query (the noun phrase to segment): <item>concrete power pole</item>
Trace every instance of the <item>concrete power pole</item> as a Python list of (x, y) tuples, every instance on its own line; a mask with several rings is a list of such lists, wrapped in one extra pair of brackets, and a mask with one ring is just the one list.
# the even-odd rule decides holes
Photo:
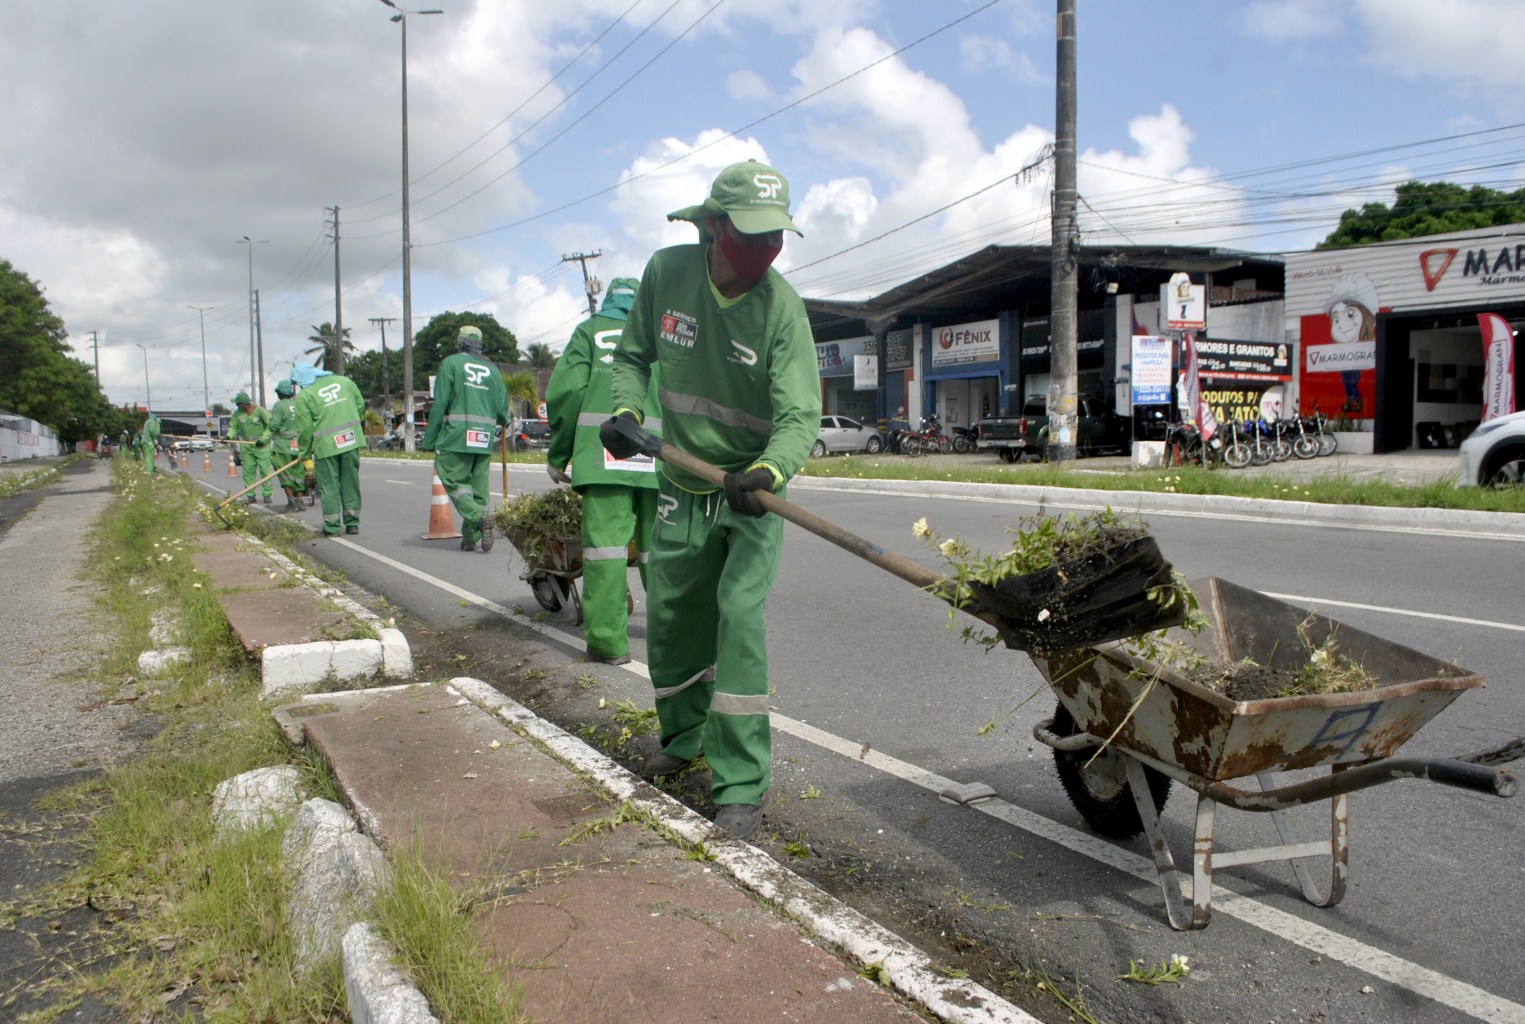
[(94, 352), (95, 374), (98, 387), (100, 380), (99, 357), (98, 336), (98, 332), (93, 329), (90, 333), (92, 337), (92, 347)]
[(253, 304), (255, 324), (255, 333), (258, 357), (258, 400), (261, 407), (266, 406), (265, 373), (262, 334), (262, 314), (260, 302), (260, 292), (256, 289), (253, 296)]
[(587, 261), (602, 256), (601, 250), (590, 253), (579, 253), (563, 256), (561, 261), (565, 263), (575, 261), (581, 264), (588, 301), (589, 315), (594, 315), (597, 311), (595, 298), (602, 289), (602, 283), (596, 278), (591, 278), (588, 272)]
[(1056, 116), (1054, 186), (1052, 204), (1050, 349), (1051, 353), (1051, 377), (1047, 405), (1049, 425), (1048, 461), (1063, 464), (1075, 460), (1078, 423), (1077, 322), (1077, 295), (1079, 240), (1075, 218), (1076, 200), (1076, 0), (1057, 0)]
[[(381, 342), (383, 395), (382, 408), (384, 419), (390, 413), (389, 404), (389, 375), (388, 352), (386, 347), (385, 328), (387, 323), (395, 322), (396, 318), (368, 317), (368, 321), (380, 326), (381, 334)], [(386, 427), (390, 431), (390, 422)]]
[(342, 299), (340, 271), (340, 242), (339, 219), (340, 209), (337, 204), (331, 208), (333, 217), (334, 266), (335, 314), (333, 327), (335, 348), (333, 373), (343, 375), (345, 355), (344, 348), (344, 336), (342, 322)]

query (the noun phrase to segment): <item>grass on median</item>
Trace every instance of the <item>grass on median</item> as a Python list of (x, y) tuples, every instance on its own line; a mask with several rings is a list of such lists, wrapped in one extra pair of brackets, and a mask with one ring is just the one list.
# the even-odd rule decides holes
[[(303, 972), (285, 924), (287, 883), (280, 857), (283, 828), (274, 826), (218, 839), (211, 820), (211, 794), (219, 782), (256, 767), (292, 763), (301, 769), (307, 795), (338, 799), (328, 771), (291, 749), (258, 697), (259, 677), (235, 643), (210, 585), (190, 564), (186, 521), (195, 501), (187, 482), (163, 475), (154, 480), (125, 460), (113, 469), (120, 498), (95, 527), (97, 554), (92, 563), (98, 594), (93, 622), (106, 639), (92, 674), (115, 699), (125, 686), (158, 728), (139, 755), (102, 775), (53, 794), (43, 812), (72, 831), (74, 868), (56, 882), (0, 903), (0, 921), (66, 919), (88, 922), (75, 933), (68, 931), (25, 980), (25, 991), (0, 992), (0, 1016), (26, 998), (25, 1024), (57, 1021), (87, 998), (120, 1009), (127, 1019), (290, 1020), (337, 1022), (348, 1018), (338, 956)], [(428, 888), (409, 883), (421, 870), (405, 850), (391, 860), (408, 893), (376, 908), (377, 924), (387, 934), (408, 932), (388, 917), (387, 907), (400, 906), (403, 923), (428, 921), (432, 932), (426, 976), (415, 978), (443, 1020), (465, 1022), (516, 1020), (520, 1010), (487, 966), (481, 937), (468, 926), (435, 927), (454, 918), (461, 900), (442, 883)], [(166, 610), (177, 622), (177, 639), (193, 656), (170, 679), (136, 680), (136, 653), (150, 646), (149, 631)], [(32, 822), (7, 822), (8, 832), (38, 827)]]
[(1338, 475), (1302, 480), (1223, 469), (1208, 470), (1194, 465), (1138, 469), (1087, 469), (1081, 459), (1074, 469), (1061, 469), (1046, 463), (993, 464), (987, 456), (977, 454), (956, 460), (964, 464), (951, 466), (891, 456), (846, 456), (809, 460), (800, 475), (823, 478), (877, 479), (903, 481), (950, 481), (1047, 487), (1232, 496), (1273, 500), (1290, 500), (1329, 504), (1470, 510), (1525, 513), (1525, 487), (1502, 489), (1461, 487), (1447, 480), (1411, 486), (1379, 481), (1355, 480)]

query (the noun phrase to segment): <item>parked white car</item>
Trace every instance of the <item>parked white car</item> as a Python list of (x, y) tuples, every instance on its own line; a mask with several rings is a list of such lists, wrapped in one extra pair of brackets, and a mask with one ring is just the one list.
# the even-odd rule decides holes
[(879, 453), (884, 446), (884, 439), (878, 430), (851, 417), (838, 415), (823, 415), (821, 419), (821, 426), (817, 441), (812, 445), (811, 455), (817, 457), (836, 452), (865, 452), (871, 454)]
[(1459, 483), (1463, 486), (1514, 487), (1525, 485), (1525, 410), (1493, 419), (1480, 425), (1459, 445), (1460, 465)]

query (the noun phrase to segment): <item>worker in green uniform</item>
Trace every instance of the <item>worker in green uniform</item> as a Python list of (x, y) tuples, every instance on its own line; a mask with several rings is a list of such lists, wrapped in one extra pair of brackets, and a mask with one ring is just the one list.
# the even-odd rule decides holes
[(461, 519), (461, 550), (492, 550), (495, 534), (488, 512), (490, 506), (489, 471), (496, 426), (506, 428), (509, 422), (509, 399), (501, 372), (482, 355), (482, 333), (477, 326), (460, 327), (456, 352), (442, 361), (436, 373), (433, 404), (420, 448), (435, 451), (435, 472)]
[[(552, 429), (547, 466), (553, 481), (570, 484), (582, 498), (581, 533), (583, 548), (583, 624), (588, 660), (620, 665), (630, 661), (628, 630), (628, 547), (634, 542), (641, 581), (644, 587), (658, 492), (654, 460), (645, 454), (617, 460), (606, 452), (599, 439), (599, 427), (613, 415), (612, 380), (613, 353), (636, 295), (638, 281), (629, 277), (613, 279), (598, 313), (579, 324), (557, 362), (546, 389), (548, 419)], [(660, 435), (660, 417), (653, 385), (642, 408), (645, 427)]]
[[(230, 420), (230, 437), (236, 441), (248, 442), (238, 446), (242, 465), (242, 480), (245, 488), (249, 490), (244, 503), (251, 505), (257, 501), (254, 484), (272, 474), (270, 442), (272, 437), (270, 415), (266, 410), (255, 404), (246, 392), (240, 392), (234, 397), (235, 411)], [(260, 488), (264, 504), (270, 505), (274, 484), (266, 479)]]
[(302, 458), (314, 461), (322, 508), (322, 529), (325, 536), (359, 533), (361, 502), (359, 483), (359, 454), (364, 445), (362, 427), (364, 400), (358, 388), (350, 379), (303, 363), (293, 370), (291, 379), (301, 390), (295, 398), (299, 447)]
[[(300, 456), (296, 419), (295, 390), (290, 380), (280, 380), (275, 386), (277, 398), (270, 412), (271, 460), (277, 466), (284, 466)], [(304, 493), (305, 470), (301, 461), (281, 471), (279, 480), (288, 502), (281, 511), (285, 513), (299, 512), (303, 507), (299, 499)]]
[(156, 454), (161, 435), (161, 422), (150, 410), (141, 430), (139, 444), (139, 454), (148, 473), (152, 474), (156, 472)]
[(666, 463), (660, 464), (658, 509), (649, 568), (648, 659), (664, 747), (645, 767), (654, 776), (681, 770), (702, 752), (710, 765), (717, 826), (744, 839), (760, 825), (771, 782), (771, 746), (764, 604), (780, 565), (783, 521), (765, 511), (756, 492), (784, 494), (786, 482), (802, 467), (818, 434), (821, 409), (818, 364), (806, 311), (799, 296), (770, 265), (781, 250), (784, 230), (798, 231), (790, 217), (788, 183), (778, 171), (754, 160), (723, 169), (703, 204), (667, 215), (699, 226), (701, 242), (657, 250), (646, 265), (613, 365), (613, 417), (599, 431), (606, 449), (619, 458), (633, 454), (632, 428), (641, 417), (653, 367), (660, 367), (659, 403), (665, 440), (725, 471), (723, 491)]

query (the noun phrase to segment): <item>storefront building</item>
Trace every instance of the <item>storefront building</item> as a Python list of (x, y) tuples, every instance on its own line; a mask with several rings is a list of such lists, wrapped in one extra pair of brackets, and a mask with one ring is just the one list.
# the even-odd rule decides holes
[[(1370, 435), (1372, 452), (1397, 451), (1415, 447), (1454, 447), (1478, 424), (1483, 406), (1484, 346), (1478, 316), (1489, 313), (1500, 315), (1516, 332), (1525, 321), (1525, 225), (1510, 225), (1403, 241), (1288, 255), (1286, 262), (1285, 337), (1301, 354), (1296, 406), (1304, 416), (1319, 410), (1342, 428)], [(1514, 408), (1521, 407), (1517, 376)]]
[[(1046, 395), (1053, 377), (1049, 316), (1051, 263), (1048, 248), (992, 246), (866, 301), (842, 302), (807, 298), (822, 376), (823, 411), (883, 423), (902, 405), (913, 423), (935, 411), (948, 432), (986, 417), (1018, 415), (1026, 398)], [(1137, 247), (1098, 252), (1080, 259), (1081, 292), (1077, 314), (1077, 396), (1097, 399), (1127, 416), (1131, 335), (1141, 333), (1139, 316), (1152, 325), (1157, 317), (1159, 289), (1173, 273), (1185, 271), (1210, 284), (1215, 273), (1232, 282), (1211, 289), (1216, 296), (1280, 297), (1282, 266), (1278, 259), (1199, 248)], [(1273, 358), (1282, 319), (1278, 313), (1263, 324), (1235, 321), (1223, 338), (1269, 344)], [(1226, 368), (1244, 358), (1230, 354), (1224, 359), (1226, 375), (1248, 372)]]

